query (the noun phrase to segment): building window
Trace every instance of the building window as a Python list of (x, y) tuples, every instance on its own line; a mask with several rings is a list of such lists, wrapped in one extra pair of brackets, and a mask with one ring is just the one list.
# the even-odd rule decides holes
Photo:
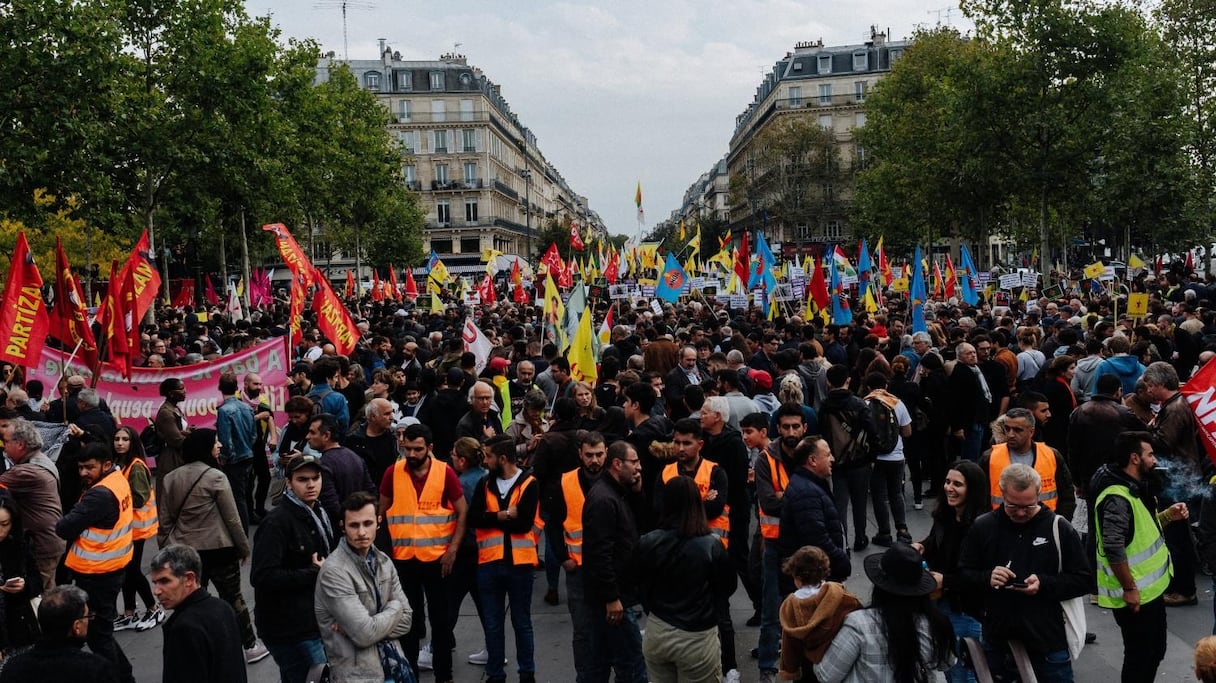
[(475, 199), (470, 199), (465, 201), (465, 220), (471, 224), (475, 224), (479, 221), (478, 206), (478, 201)]
[(441, 91), (445, 89), (445, 76), (443, 72), (438, 71), (436, 72), (431, 72), (429, 76), (430, 88), (433, 91)]
[(365, 86), (370, 90), (379, 90), (380, 86), (380, 74), (376, 72), (369, 72), (364, 75)]
[(819, 98), (819, 105), (831, 105), (832, 101), (832, 84), (822, 84), (818, 86)]
[(867, 117), (865, 112), (857, 112), (855, 115), (854, 128), (860, 128), (864, 127), (866, 123)]
[(433, 130), (434, 142), (433, 153), (448, 153), (448, 141), (447, 130)]
[(412, 72), (408, 71), (396, 71), (397, 87), (399, 91), (413, 91)]
[(460, 105), (461, 121), (474, 121), (474, 104), (472, 99), (464, 99), (460, 101)]
[(889, 62), (892, 66), (902, 56), (903, 50), (901, 49), (892, 49), (889, 53)]
[(833, 116), (829, 114), (825, 115), (820, 115), (818, 119), (819, 125), (826, 130), (833, 130)]
[(412, 164), (403, 166), (403, 174), (406, 182), (415, 182), (417, 179), (417, 175), (416, 166)]
[(436, 210), (437, 222), (443, 225), (450, 224), (451, 220), (450, 206), (450, 202), (446, 200), (440, 200), (436, 202)]
[(841, 222), (837, 220), (832, 221), (828, 221), (824, 223), (824, 237), (828, 240), (838, 240), (843, 237), (843, 232)]
[(403, 154), (416, 154), (419, 150), (419, 139), (417, 131), (397, 131), (397, 138), (402, 147)]
[(405, 99), (399, 101), (398, 106), (398, 122), (402, 123), (410, 121), (410, 108), (411, 104), (409, 100), (403, 100)]
[(802, 91), (801, 87), (791, 87), (789, 91), (789, 99), (791, 107), (797, 107), (801, 106), (802, 100)]
[(832, 56), (829, 54), (823, 54), (818, 56), (817, 67), (819, 74), (828, 74), (832, 72)]
[(830, 183), (825, 183), (822, 187), (822, 197), (825, 202), (830, 202), (834, 201), (835, 193), (834, 185)]
[(855, 91), (856, 101), (859, 103), (864, 103), (868, 88), (868, 81), (855, 81)]
[(477, 152), (477, 129), (465, 129), (461, 131), (462, 141), (462, 148), (464, 152)]
[(452, 253), (452, 239), (431, 239), (431, 249), (439, 253), (449, 254)]
[(480, 238), (474, 237), (472, 238), (461, 238), (460, 243), (461, 253), (476, 254), (480, 254), (481, 247), (480, 244)]
[(447, 163), (435, 164), (434, 168), (435, 180), (440, 183), (445, 183), (449, 182), (449, 168)]
[(853, 53), (852, 57), (853, 65), (853, 71), (864, 71), (868, 70), (868, 53), (865, 51), (858, 51)]
[(856, 145), (854, 152), (855, 159), (854, 164), (856, 168), (863, 169), (868, 168), (868, 160), (865, 148), (861, 145)]
[(464, 165), (464, 179), (466, 183), (473, 183), (477, 178), (477, 164), (474, 162), (466, 162)]
[(446, 106), (444, 100), (432, 100), (431, 105), (432, 121), (437, 122), (443, 122), (446, 118)]

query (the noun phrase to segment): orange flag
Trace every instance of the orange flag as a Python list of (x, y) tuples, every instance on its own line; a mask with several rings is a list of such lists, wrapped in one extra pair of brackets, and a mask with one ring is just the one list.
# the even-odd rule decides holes
[(355, 279), (352, 271), (348, 268), (345, 289), (345, 297), (348, 299), (354, 298), (356, 285), (355, 284)]
[(412, 268), (406, 268), (405, 297), (410, 299), (412, 301), (418, 299), (418, 291), (417, 286), (412, 274)]
[(390, 262), (389, 277), (390, 296), (395, 301), (401, 301), (401, 294), (395, 268)]
[(317, 323), (322, 332), (335, 346), (338, 353), (342, 355), (348, 355), (353, 352), (360, 334), (353, 322), (346, 308), (338, 298), (326, 278), (315, 278), (318, 288), (313, 298), (313, 309), (317, 314)]
[(41, 291), (43, 281), (30, 251), (25, 235), (20, 232), (12, 257), (4, 291), (3, 309), (0, 313), (0, 359), (22, 367), (29, 367), (37, 365), (50, 327), (49, 319)]
[(384, 294), (379, 277), (378, 272), (374, 270), (373, 273), (373, 279), (371, 297), (373, 301), (382, 301), (384, 298)]
[(86, 315), (83, 293), (78, 282), (72, 272), (60, 240), (57, 237), (56, 259), (55, 303), (51, 334), (57, 338), (68, 348), (75, 350), (79, 344), (79, 357), (91, 368), (96, 368), (98, 361), (98, 348)]
[(126, 333), (123, 282), (117, 260), (112, 263), (106, 298), (102, 308), (107, 312), (107, 319), (101, 329), (109, 347), (110, 362), (114, 364), (125, 377), (129, 374), (129, 339)]

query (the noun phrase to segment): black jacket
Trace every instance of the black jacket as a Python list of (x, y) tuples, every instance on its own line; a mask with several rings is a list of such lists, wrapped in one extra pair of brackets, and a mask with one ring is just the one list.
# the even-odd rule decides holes
[(42, 683), (118, 683), (119, 679), (113, 664), (98, 655), (81, 650), (85, 642), (74, 643), (63, 640), (44, 641), (35, 645), (29, 652), (15, 656), (7, 661), (0, 675), (0, 683), (28, 683), (33, 680)]
[(948, 600), (952, 611), (959, 613), (966, 613), (977, 619), (983, 618), (984, 591), (962, 580), (959, 570), (959, 560), (962, 550), (962, 545), (971, 525), (958, 520), (952, 510), (947, 519), (934, 519), (933, 524), (926, 538), (922, 541), (923, 549), (922, 554), (930, 570), (943, 574), (943, 597)]
[(700, 632), (714, 627), (717, 623), (715, 604), (719, 597), (732, 595), (737, 586), (737, 577), (726, 550), (713, 534), (690, 538), (681, 537), (673, 530), (660, 529), (649, 532), (640, 539), (631, 572), (639, 588), (641, 603), (648, 613), (683, 631)]
[(255, 596), (254, 616), (258, 632), (266, 639), (275, 642), (292, 642), (320, 637), (314, 613), (314, 593), (319, 569), (311, 561), (314, 553), (321, 558), (327, 557), (332, 549), (329, 539), (322, 538), (308, 511), (285, 498), (279, 505), (273, 508), (256, 530), (253, 541), (250, 580)]
[(175, 683), (247, 683), (246, 665), (240, 632), (234, 611), (226, 602), (202, 589), (198, 589), (179, 604), (163, 627), (163, 680)]
[[(1117, 436), (1126, 431), (1145, 430), (1145, 426), (1129, 409), (1111, 396), (1095, 393), (1092, 399), (1080, 405), (1070, 416), (1068, 432), (1068, 465), (1074, 481), (1083, 486), (1089, 484), (1095, 473), (1106, 461), (1107, 457), (1114, 452), (1114, 443)], [(1085, 493), (1096, 497), (1100, 490)]]
[[(1044, 505), (1038, 514), (1025, 524), (1014, 524), (1002, 507), (978, 517), (964, 540), (959, 564), (962, 580), (985, 595), (984, 638), (989, 641), (1019, 639), (1033, 652), (1057, 652), (1068, 648), (1060, 601), (1089, 593), (1095, 577), (1078, 535), (1066, 521), (1061, 520), (1060, 531), (1061, 548), (1057, 551), (1053, 530), (1056, 514)], [(1034, 574), (1040, 579), (1040, 589), (1034, 597), (1010, 590), (990, 588), (990, 576), (995, 566), (1008, 566), (1020, 580)], [(1061, 558), (1062, 553), (1063, 574), (1057, 571)]]
[[(625, 440), (635, 447), (642, 467), (643, 497), (647, 502), (653, 500), (655, 483), (659, 478), (662, 466), (666, 464), (659, 461), (650, 453), (650, 446), (655, 442), (667, 442), (672, 440), (674, 425), (667, 417), (651, 417), (633, 428)], [(647, 511), (644, 519), (638, 519), (641, 529), (648, 530), (654, 527), (653, 515)]]
[(945, 411), (949, 421), (949, 428), (951, 432), (961, 429), (967, 430), (974, 424), (987, 424), (991, 405), (985, 397), (979, 378), (971, 367), (959, 362), (949, 376), (946, 385), (947, 406)]
[(627, 580), (628, 572), (639, 538), (634, 508), (637, 504), (637, 494), (627, 491), (610, 475), (602, 474), (587, 492), (583, 513), (584, 537), (584, 589), (588, 601), (594, 608), (619, 600), (625, 605), (636, 604), (635, 583)]
[[(748, 450), (739, 431), (726, 425), (721, 433), (716, 436), (705, 434), (705, 442), (700, 454), (706, 459), (719, 465), (726, 473), (728, 481), (728, 502), (731, 507), (732, 527), (735, 519), (747, 520), (750, 510), (747, 484), (749, 465)], [(743, 530), (746, 532), (746, 524)]]
[(361, 457), (367, 466), (372, 482), (378, 488), (385, 473), (389, 469), (394, 465), (398, 458), (396, 439), (394, 433), (390, 430), (378, 436), (368, 436), (366, 421), (351, 431), (344, 445)]
[(39, 626), (30, 600), (42, 593), (42, 580), (32, 554), (32, 545), (26, 533), (17, 536), (18, 528), (0, 543), (0, 569), (4, 580), (20, 577), (25, 579), (24, 591), (16, 594), (0, 593), (0, 650), (6, 651), (15, 647), (24, 647), (34, 643), (40, 632)]
[(844, 581), (851, 573), (851, 563), (845, 544), (843, 527), (828, 483), (802, 466), (790, 473), (790, 481), (783, 497), (777, 548), (782, 559), (787, 558), (803, 546), (811, 545), (819, 548), (828, 555), (830, 562), (829, 580)]
[(848, 446), (848, 442), (837, 443), (827, 426), (827, 417), (832, 416), (839, 418), (851, 426), (854, 434), (865, 433), (871, 435), (875, 432), (874, 420), (865, 401), (847, 389), (832, 389), (824, 401), (818, 416), (820, 428), (837, 460), (836, 469), (841, 470), (853, 469), (871, 463), (872, 459), (868, 457), (858, 459), (848, 464), (840, 464), (840, 456)]

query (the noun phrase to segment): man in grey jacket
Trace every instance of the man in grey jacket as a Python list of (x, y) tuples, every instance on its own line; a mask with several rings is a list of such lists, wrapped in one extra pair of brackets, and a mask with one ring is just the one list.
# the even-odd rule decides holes
[(66, 547), (66, 542), (55, 534), (55, 525), (62, 516), (61, 500), (59, 494), (59, 475), (57, 467), (41, 450), (43, 445), (39, 432), (31, 422), (20, 419), (10, 421), (10, 433), (4, 435), (4, 454), (15, 464), (0, 476), (0, 485), (7, 489), (21, 510), (24, 529), (31, 536), (33, 556), (43, 582), (43, 588), (48, 591), (55, 586), (56, 567)]
[(375, 497), (370, 493), (359, 491), (350, 495), (341, 505), (343, 537), (334, 553), (324, 560), (319, 572), (315, 592), (315, 614), (331, 669), (331, 680), (335, 683), (372, 680), (391, 680), (393, 670), (410, 666), (396, 640), (409, 632), (412, 622), (412, 611), (390, 558), (373, 546), (379, 519)]

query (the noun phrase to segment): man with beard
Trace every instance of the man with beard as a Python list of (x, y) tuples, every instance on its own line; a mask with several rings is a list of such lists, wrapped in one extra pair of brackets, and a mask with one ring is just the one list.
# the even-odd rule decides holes
[(576, 679), (583, 682), (590, 673), (589, 665), (591, 660), (590, 619), (599, 616), (590, 614), (583, 584), (583, 512), (587, 492), (601, 473), (607, 448), (603, 437), (598, 431), (580, 432), (578, 452), (580, 467), (560, 475), (560, 494), (541, 501), (547, 509), (546, 533), (552, 553), (546, 558), (547, 562), (559, 563), (566, 571), (567, 598), (573, 633), (572, 642)]
[(1151, 433), (1141, 431), (1127, 431), (1116, 437), (1112, 463), (1104, 465), (1094, 477), (1094, 489), (1102, 491), (1096, 498), (1095, 512), (1098, 571), (1098, 606), (1112, 610), (1123, 637), (1124, 651), (1122, 680), (1149, 681), (1155, 679), (1158, 666), (1166, 651), (1166, 612), (1163, 597), (1172, 576), (1170, 553), (1163, 541), (1161, 526), (1189, 518), (1186, 503), (1179, 502), (1155, 514), (1156, 498), (1150, 491), (1147, 481), (1156, 465)]
[(334, 415), (323, 413), (310, 418), (307, 438), (309, 446), (323, 457), (321, 461), (323, 475), (320, 502), (332, 521), (340, 519), (340, 503), (356, 490), (375, 492), (375, 485), (372, 481), (366, 464), (356, 453), (338, 443), (339, 426)]
[[(436, 681), (440, 683), (452, 680), (453, 624), (449, 613), (447, 578), (451, 573), (467, 523), (468, 508), (458, 476), (452, 468), (432, 455), (433, 436), (429, 428), (421, 424), (404, 425), (404, 421), (394, 428), (400, 459), (386, 471), (380, 485), (380, 509), (385, 510), (385, 518), (392, 547), (390, 552), (403, 589), (415, 614), (410, 630), (401, 640), (405, 655), (415, 670), (433, 667)], [(428, 610), (432, 636), (429, 654), (419, 650)]]
[(761, 683), (770, 683), (776, 679), (781, 631), (778, 612), (781, 604), (781, 593), (778, 583), (781, 576), (781, 559), (777, 544), (784, 493), (790, 482), (790, 474), (797, 468), (793, 453), (804, 436), (806, 427), (803, 413), (799, 404), (787, 403), (780, 406), (775, 415), (780, 439), (770, 443), (767, 434), (769, 421), (765, 413), (753, 413), (742, 420), (744, 441), (758, 448), (754, 467), (757, 504), (759, 508), (759, 529), (762, 538), (760, 632), (758, 652)]
[(534, 363), (527, 360), (522, 360), (516, 366), (515, 379), (508, 384), (512, 415), (517, 415), (521, 414), (527, 394), (538, 388), (534, 381), (536, 375)]
[(282, 681), (304, 682), (309, 667), (325, 662), (323, 646), (314, 613), (314, 594), (319, 567), (336, 545), (332, 522), (317, 502), (321, 491), (322, 468), (318, 457), (310, 455), (302, 455), (291, 460), (286, 467), (287, 475), (286, 491), (281, 504), (274, 507), (258, 527), (253, 541), (250, 582), (255, 592), (254, 617), (258, 631), (280, 670)]
[(254, 457), (252, 467), (255, 484), (247, 490), (251, 497), (248, 502), (254, 524), (258, 524), (267, 514), (265, 506), (270, 483), (269, 461), (267, 457), (267, 447), (274, 448), (276, 444), (272, 443), (276, 430), (273, 420), (273, 411), (267, 398), (263, 393), (264, 385), (260, 376), (256, 373), (248, 373), (244, 378), (242, 398), (254, 413), (256, 433), (253, 449)]
[[(586, 623), (591, 644), (584, 678), (580, 670), (578, 680), (607, 683), (610, 667), (616, 670), (615, 680), (621, 683), (644, 683), (648, 677), (642, 650), (642, 639), (632, 606), (637, 604), (636, 583), (626, 580), (640, 538), (634, 510), (641, 501), (640, 463), (637, 452), (628, 442), (618, 441), (607, 449), (601, 474), (587, 491), (582, 514), (584, 562), (579, 568), (584, 574), (581, 587), (585, 595)], [(575, 598), (570, 598), (573, 613)]]

